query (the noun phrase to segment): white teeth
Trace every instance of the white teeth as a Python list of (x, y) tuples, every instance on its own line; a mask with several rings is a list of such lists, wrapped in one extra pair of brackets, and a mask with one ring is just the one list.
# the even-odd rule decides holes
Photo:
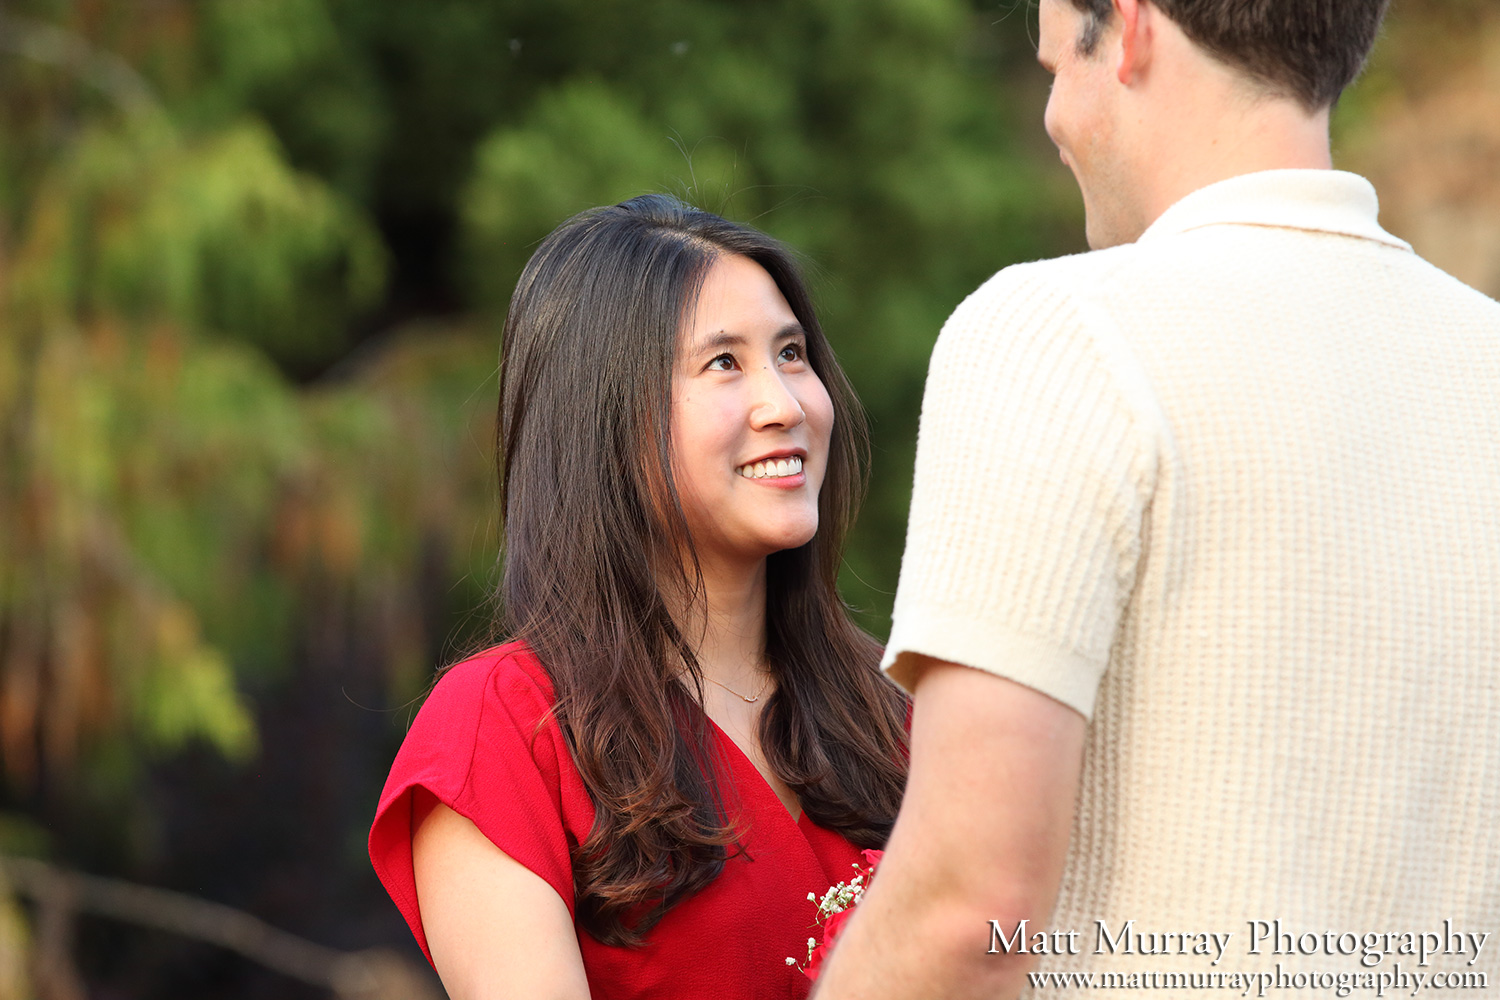
[(793, 476), (802, 473), (803, 461), (798, 455), (789, 458), (765, 460), (741, 466), (737, 471), (742, 477), (754, 479)]

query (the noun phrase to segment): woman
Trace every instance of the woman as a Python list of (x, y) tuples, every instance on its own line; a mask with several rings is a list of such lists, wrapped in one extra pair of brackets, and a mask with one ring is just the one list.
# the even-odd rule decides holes
[(805, 953), (814, 910), (806, 897), (846, 878), (861, 849), (883, 847), (905, 783), (905, 699), (877, 672), (878, 645), (851, 622), (835, 588), (843, 538), (861, 488), (862, 418), (788, 253), (769, 237), (656, 195), (572, 218), (543, 242), (518, 281), (504, 329), (498, 447), (506, 544), (499, 628), (513, 640), (446, 671), (413, 724), (384, 791), (369, 843), (374, 865), (453, 997), (803, 997), (809, 983), (785, 958)]

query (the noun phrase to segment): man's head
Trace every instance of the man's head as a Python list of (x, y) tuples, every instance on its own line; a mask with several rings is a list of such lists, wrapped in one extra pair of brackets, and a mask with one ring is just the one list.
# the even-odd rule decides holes
[(1039, 61), (1055, 76), (1046, 114), (1047, 129), (1078, 181), (1084, 197), (1090, 246), (1103, 247), (1134, 240), (1171, 202), (1209, 183), (1254, 170), (1328, 165), (1327, 117), (1333, 102), (1358, 71), (1370, 49), (1388, 0), (1040, 0)]
[[(1309, 112), (1329, 107), (1355, 78), (1372, 48), (1389, 0), (1156, 0), (1155, 6), (1201, 48), (1240, 71), (1271, 94), (1297, 100)], [(1085, 16), (1078, 43), (1081, 54), (1091, 55), (1114, 15), (1115, 0), (1069, 0)]]

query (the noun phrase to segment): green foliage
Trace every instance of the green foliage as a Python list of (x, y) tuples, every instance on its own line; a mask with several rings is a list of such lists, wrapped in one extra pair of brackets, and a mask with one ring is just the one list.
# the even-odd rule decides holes
[[(0, 710), (0, 756), (12, 781), (84, 768), (83, 788), (128, 790), (140, 763), (199, 741), (238, 761), (257, 753), (256, 708), (246, 693), (288, 678), (300, 654), (343, 635), (373, 636), (394, 699), (420, 690), (455, 611), (472, 613), (457, 642), (480, 627), (497, 544), (490, 453), (497, 321), (530, 247), (568, 214), (646, 191), (664, 191), (769, 229), (806, 255), (828, 332), (868, 405), (876, 431), (875, 487), (850, 556), (849, 593), (880, 632), (895, 578), (925, 360), (947, 311), (996, 267), (1075, 246), (1076, 195), (1011, 122), (1002, 96), (1032, 60), (1022, 31), (958, 0), (644, 1), (169, 0), (140, 9), (55, 0), (9, 14), (16, 55), (0, 58)], [(446, 299), (450, 315), (361, 342), (368, 316), (426, 298)]]
[(191, 616), (180, 610), (175, 614), (164, 615), (159, 623), (159, 645), (164, 659), (154, 670), (141, 672), (137, 690), (131, 692), (136, 730), (145, 744), (153, 748), (177, 749), (196, 736), (205, 736), (224, 756), (241, 761), (255, 752), (255, 727), (237, 692), (231, 670), (222, 652), (198, 641)]
[[(345, 350), (350, 319), (380, 295), (385, 249), (365, 214), (322, 182), (289, 168), (272, 133), (244, 115), (190, 136), (153, 104), (134, 102), (126, 114), (98, 107), (57, 142), (48, 115), (74, 111), (64, 99), (51, 107), (20, 86), (4, 108), (15, 137), (3, 190), (25, 195), (5, 208), (15, 232), (0, 234), (0, 245), (13, 247), (0, 288), (0, 401), (4, 447), (0, 503), (0, 751), (11, 779), (29, 783), (45, 758), (53, 774), (66, 775), (80, 754), (127, 777), (137, 756), (167, 753), (200, 738), (234, 759), (255, 752), (253, 713), (234, 676), (257, 659), (284, 659), (296, 573), (264, 558), (289, 483), (320, 466), (319, 448), (302, 403), (273, 364), (327, 363)], [(45, 54), (63, 41), (82, 66), (108, 62), (58, 26), (18, 21), (22, 42)], [(47, 91), (91, 80), (22, 79)]]
[(197, 142), (182, 141), (166, 123), (155, 117), (84, 130), (42, 182), (32, 205), (31, 231), (17, 263), (13, 292), (14, 306), (34, 316), (52, 318), (80, 313), (116, 317), (129, 323), (169, 320), (189, 329), (224, 332), (258, 345), (274, 358), (289, 364), (325, 363), (346, 349), (345, 331), (352, 314), (371, 305), (383, 282), (384, 251), (372, 228), (355, 209), (319, 183), (288, 169), (270, 132), (254, 122), (239, 122)]
[(0, 812), (0, 855), (7, 855), (44, 858), (48, 856), (50, 839), (47, 830), (38, 823), (22, 815), (14, 813)]
[(876, 632), (884, 631), (904, 521), (916, 417), (928, 353), (947, 312), (990, 273), (1007, 263), (1073, 249), (1076, 194), (1016, 139), (996, 96), (1012, 57), (1032, 58), (1024, 46), (985, 53), (986, 17), (953, 0), (893, 0), (853, 5), (834, 0), (753, 4), (687, 3), (603, 6), (590, 18), (558, 19), (545, 39), (519, 38), (516, 61), (541, 63), (558, 75), (521, 113), (496, 125), (478, 147), (473, 174), (459, 201), (468, 245), (468, 274), (474, 300), (498, 313), (531, 247), (562, 219), (584, 208), (658, 190), (766, 228), (806, 254), (816, 275), (823, 320), (874, 421), (877, 458), (872, 493), (854, 543), (846, 589)]
[(202, 59), (207, 71), (174, 103), (187, 121), (228, 121), (249, 111), (273, 123), (277, 136), (297, 166), (315, 171), (346, 196), (367, 202), (382, 144), (389, 139), (390, 114), (368, 61), (372, 53), (336, 21), (330, 4), (320, 0), (215, 0), (204, 5)]
[(597, 78), (573, 79), (541, 97), (523, 123), (491, 133), (476, 151), (474, 175), (463, 202), (464, 219), (470, 239), (476, 297), (502, 308), (509, 297), (509, 288), (538, 238), (573, 213), (594, 205), (617, 203), (638, 193), (668, 188), (683, 162), (660, 129), (644, 118), (633, 104)]
[(33, 995), (27, 968), (27, 958), (31, 936), (22, 915), (21, 908), (11, 894), (9, 884), (0, 872), (0, 1000), (26, 1000)]
[[(767, 229), (804, 255), (823, 322), (873, 421), (873, 484), (848, 555), (843, 589), (875, 634), (885, 633), (904, 532), (918, 412), (929, 349), (950, 310), (993, 271), (1015, 261), (1083, 249), (1080, 199), (1040, 128), (1045, 91), (1019, 0), (431, 0), (14, 0), (0, 5), (0, 808), (0, 835), (0, 850), (66, 857), (91, 836), (96, 856), (152, 859), (168, 808), (142, 792), (147, 767), (196, 747), (239, 767), (278, 749), (268, 693), (332, 688), (330, 661), (385, 684), (385, 705), (408, 705), (428, 684), (434, 665), (482, 639), (499, 543), (491, 455), (499, 322), (516, 276), (538, 240), (573, 212), (656, 190)], [(1475, 65), (1494, 0), (1411, 0), (1397, 7), (1373, 68), (1335, 117), (1336, 140), (1365, 131), (1390, 98), (1416, 95), (1459, 61)], [(358, 745), (309, 781), (313, 787), (372, 788), (336, 843), (359, 842), (385, 751)], [(28, 947), (20, 910), (0, 884), (0, 999), (27, 994), (12, 957)]]

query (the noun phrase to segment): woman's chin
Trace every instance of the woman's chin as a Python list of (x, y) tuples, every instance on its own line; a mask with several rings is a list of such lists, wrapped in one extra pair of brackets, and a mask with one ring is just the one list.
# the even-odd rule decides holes
[(801, 547), (811, 541), (817, 531), (813, 530), (780, 532), (769, 535), (763, 535), (752, 543), (747, 545), (736, 545), (719, 551), (722, 556), (735, 563), (751, 563), (760, 561), (778, 552), (787, 551)]
[(815, 520), (810, 526), (805, 525), (777, 533), (768, 554), (775, 552), (799, 548), (811, 541), (816, 535), (817, 525)]

